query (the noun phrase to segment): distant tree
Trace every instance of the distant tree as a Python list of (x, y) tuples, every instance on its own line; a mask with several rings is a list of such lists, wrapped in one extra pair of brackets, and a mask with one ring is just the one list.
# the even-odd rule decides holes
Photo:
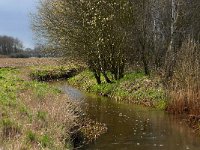
[(0, 36), (0, 54), (9, 55), (13, 53), (17, 53), (23, 50), (23, 45), (21, 41), (19, 39), (8, 36)]

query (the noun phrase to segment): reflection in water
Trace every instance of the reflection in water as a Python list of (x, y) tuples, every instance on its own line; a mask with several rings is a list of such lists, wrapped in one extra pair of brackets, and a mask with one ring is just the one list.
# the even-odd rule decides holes
[(58, 85), (60, 90), (61, 90), (68, 95), (70, 99), (75, 100), (80, 100), (84, 99), (84, 95), (78, 90), (77, 89), (67, 85), (62, 85), (61, 87), (60, 82), (57, 83), (54, 83), (54, 85)]
[[(110, 99), (88, 95), (84, 97), (85, 101), (84, 105), (88, 107), (84, 107), (87, 115), (91, 118), (102, 123), (106, 123), (108, 127), (108, 132), (100, 137), (96, 142), (89, 145), (84, 149), (88, 149), (95, 150), (93, 149), (110, 150), (114, 149), (119, 150), (188, 150), (186, 149), (195, 150), (200, 150), (200, 138), (196, 136), (192, 133), (190, 129), (179, 123), (181, 121), (176, 119), (172, 116), (168, 115), (162, 111), (158, 111), (151, 109), (133, 105), (125, 104), (121, 104), (116, 102)], [(83, 95), (77, 90), (69, 86), (60, 84), (59, 86), (68, 94), (76, 99), (82, 99)]]

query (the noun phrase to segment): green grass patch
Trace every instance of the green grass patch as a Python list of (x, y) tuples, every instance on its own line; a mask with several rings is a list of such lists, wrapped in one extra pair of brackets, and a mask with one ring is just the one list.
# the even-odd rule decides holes
[(26, 140), (27, 142), (36, 143), (37, 141), (37, 137), (36, 133), (32, 132), (33, 131), (28, 131), (27, 133)]
[(44, 148), (53, 146), (52, 145), (52, 141), (50, 137), (48, 137), (50, 136), (46, 134), (42, 135), (39, 135), (32, 131), (28, 131), (26, 137), (26, 144), (30, 143), (31, 144), (38, 144), (38, 143)]
[(37, 114), (37, 118), (42, 121), (46, 121), (47, 117), (47, 113), (43, 111), (38, 111)]
[(0, 70), (0, 104), (4, 106), (11, 106), (15, 107), (19, 105), (18, 95), (22, 92), (24, 91), (31, 90), (31, 93), (37, 97), (38, 98), (42, 98), (46, 95), (51, 94), (57, 94), (61, 91), (54, 87), (50, 87), (47, 83), (43, 83), (35, 81), (26, 81), (19, 78), (20, 71), (17, 69), (3, 68), (1, 69)]

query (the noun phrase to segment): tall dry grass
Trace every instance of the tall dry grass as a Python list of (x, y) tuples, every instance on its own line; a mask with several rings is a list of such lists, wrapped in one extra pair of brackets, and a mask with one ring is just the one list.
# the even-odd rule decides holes
[(169, 84), (168, 91), (171, 100), (169, 103), (168, 110), (173, 113), (178, 114), (183, 114), (183, 113), (195, 116), (200, 116), (200, 44), (193, 41), (193, 40), (189, 39), (184, 42), (181, 48), (178, 53), (178, 56), (176, 62), (174, 75), (172, 79)]

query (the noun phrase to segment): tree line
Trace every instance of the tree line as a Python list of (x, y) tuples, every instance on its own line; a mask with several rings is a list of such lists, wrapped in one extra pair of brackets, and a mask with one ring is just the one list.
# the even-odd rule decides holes
[(7, 55), (9, 55), (13, 53), (17, 53), (23, 50), (23, 45), (21, 41), (19, 39), (8, 36), (0, 36), (0, 54)]
[(9, 36), (3, 35), (5, 36), (0, 36), (0, 54), (3, 55), (7, 55), (7, 57), (21, 58), (36, 57), (46, 57), (51, 56), (50, 54), (46, 55), (44, 51), (45, 47), (44, 47), (40, 45), (36, 45), (33, 49), (29, 48), (24, 48), (22, 41), (21, 41), (17, 38), (16, 38)]
[[(146, 75), (150, 75), (151, 72), (158, 71), (164, 73), (164, 79), (168, 80), (172, 79), (179, 65), (179, 59), (183, 59), (183, 48), (190, 50), (191, 42), (194, 45), (198, 45), (200, 38), (200, 0), (112, 0), (41, 0), (39, 4), (37, 13), (33, 15), (32, 23), (33, 29), (37, 35), (39, 40), (44, 42), (48, 46), (64, 56), (72, 56), (77, 59), (81, 59), (87, 63), (90, 69), (94, 74), (99, 85), (102, 82), (100, 77), (102, 74), (108, 83), (112, 82), (108, 75), (111, 73), (114, 79), (118, 80), (123, 77), (127, 64), (132, 65), (138, 65), (142, 67)], [(197, 67), (197, 62), (192, 64)], [(198, 53), (194, 53), (190, 55), (195, 55)]]

